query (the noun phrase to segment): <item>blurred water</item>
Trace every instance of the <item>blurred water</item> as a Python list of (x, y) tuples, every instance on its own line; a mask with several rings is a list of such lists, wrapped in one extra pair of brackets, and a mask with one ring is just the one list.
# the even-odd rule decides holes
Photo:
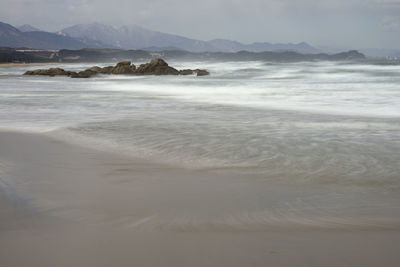
[[(212, 73), (209, 77), (182, 76), (171, 77), (100, 76), (88, 79), (73, 79), (65, 77), (44, 77), (22, 76), (23, 71), (39, 67), (0, 68), (0, 129), (43, 132), (70, 142), (145, 158), (149, 158), (190, 168), (230, 171), (248, 180), (235, 190), (234, 184), (229, 185), (235, 212), (222, 212), (217, 207), (214, 221), (201, 223), (195, 209), (192, 214), (186, 210), (182, 216), (165, 214), (169, 227), (187, 230), (208, 229), (212, 226), (222, 225), (247, 229), (267, 229), (272, 224), (289, 224), (336, 227), (399, 227), (400, 216), (400, 65), (390, 64), (316, 62), (281, 64), (258, 62), (223, 63), (195, 62), (190, 63), (170, 62), (172, 66), (179, 68), (206, 68)], [(59, 65), (72, 70), (84, 69), (91, 65), (83, 64)], [(196, 186), (208, 186), (200, 182)], [(276, 182), (285, 185), (276, 187)]]
[[(142, 157), (147, 157), (197, 168), (225, 168), (247, 173), (267, 174), (272, 179), (292, 180), (355, 185), (381, 185), (397, 188), (400, 184), (400, 101), (400, 65), (393, 65), (319, 62), (276, 64), (261, 62), (220, 63), (198, 62), (187, 63), (171, 62), (173, 66), (181, 69), (197, 67), (209, 69), (212, 75), (208, 77), (183, 76), (171, 77), (101, 76), (89, 79), (73, 79), (65, 77), (42, 77), (22, 76), (23, 71), (37, 67), (0, 68), (0, 127), (43, 132), (53, 131), (54, 135), (76, 142)], [(76, 70), (87, 68), (85, 64), (60, 66)]]

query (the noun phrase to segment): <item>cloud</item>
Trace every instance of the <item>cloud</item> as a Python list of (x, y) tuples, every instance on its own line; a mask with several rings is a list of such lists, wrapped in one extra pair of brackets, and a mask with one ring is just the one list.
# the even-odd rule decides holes
[(386, 31), (393, 32), (399, 32), (400, 30), (400, 17), (390, 16), (386, 17), (385, 16), (382, 20), (382, 29)]

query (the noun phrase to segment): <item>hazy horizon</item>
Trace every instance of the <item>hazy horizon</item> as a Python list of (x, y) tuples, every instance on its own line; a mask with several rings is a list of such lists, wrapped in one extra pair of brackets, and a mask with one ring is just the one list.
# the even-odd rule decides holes
[(250, 0), (245, 3), (241, 1), (213, 1), (191, 2), (179, 0), (162, 1), (158, 0), (146, 1), (137, 1), (119, 0), (115, 1), (73, 0), (69, 1), (51, 0), (4, 0), (0, 12), (1, 21), (17, 26), (25, 24), (29, 24), (46, 31), (56, 31), (77, 24), (97, 22), (118, 27), (122, 25), (135, 24), (152, 30), (174, 34), (201, 40), (208, 40), (219, 38), (234, 40), (244, 43), (262, 42), (281, 43), (293, 43), (306, 42), (316, 46), (326, 46), (340, 48), (382, 48), (395, 49), (400, 47), (400, 0), (344, 0), (316, 2), (308, 0), (300, 0), (295, 2), (287, 0), (280, 1), (276, 0)]

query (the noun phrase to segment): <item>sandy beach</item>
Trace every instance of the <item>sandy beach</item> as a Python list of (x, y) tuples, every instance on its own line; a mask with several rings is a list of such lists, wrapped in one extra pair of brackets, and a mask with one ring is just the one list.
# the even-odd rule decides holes
[[(12, 132), (0, 132), (1, 189), (0, 194), (0, 259), (3, 266), (214, 266), (397, 266), (400, 261), (399, 253), (400, 231), (396, 226), (383, 228), (329, 225), (317, 227), (294, 224), (282, 225), (259, 221), (242, 212), (261, 204), (255, 200), (262, 182), (250, 184), (242, 177), (222, 172), (189, 170), (71, 145), (44, 135)], [(268, 194), (279, 187), (272, 186), (271, 190), (263, 189)]]
[[(0, 68), (7, 68), (22, 67), (39, 66), (57, 65), (61, 64), (59, 62), (48, 62), (46, 63), (0, 63)], [(69, 64), (63, 62), (62, 64)]]

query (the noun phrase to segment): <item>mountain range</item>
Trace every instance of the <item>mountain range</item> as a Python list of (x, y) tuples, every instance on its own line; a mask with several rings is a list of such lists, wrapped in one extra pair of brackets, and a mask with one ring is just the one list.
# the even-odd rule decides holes
[(41, 30), (35, 27), (28, 24), (24, 24), (24, 25), (19, 26), (16, 28), (22, 32), (28, 32), (37, 31), (41, 31)]
[(118, 28), (111, 26), (98, 23), (84, 24), (80, 24), (65, 28), (54, 33), (46, 32), (27, 24), (20, 26), (17, 28), (9, 24), (0, 22), (0, 47), (22, 47), (38, 49), (71, 49), (96, 48), (140, 49), (150, 51), (173, 50), (183, 50), (193, 52), (230, 52), (247, 51), (252, 52), (275, 51), (293, 51), (307, 54), (320, 52), (319, 50), (304, 42), (294, 44), (290, 43), (284, 44), (275, 44), (264, 42), (245, 44), (235, 41), (220, 39), (216, 39), (209, 41), (198, 40), (176, 35), (151, 30), (135, 25), (127, 25)]
[[(43, 49), (63, 49), (61, 48), (80, 49), (85, 47), (88, 45), (76, 38), (72, 38), (67, 36), (63, 36), (55, 33), (51, 33), (43, 31), (29, 31), (25, 32), (18, 29), (8, 24), (0, 22), (0, 47), (24, 48)], [(94, 44), (93, 43), (92, 47), (101, 47)]]

